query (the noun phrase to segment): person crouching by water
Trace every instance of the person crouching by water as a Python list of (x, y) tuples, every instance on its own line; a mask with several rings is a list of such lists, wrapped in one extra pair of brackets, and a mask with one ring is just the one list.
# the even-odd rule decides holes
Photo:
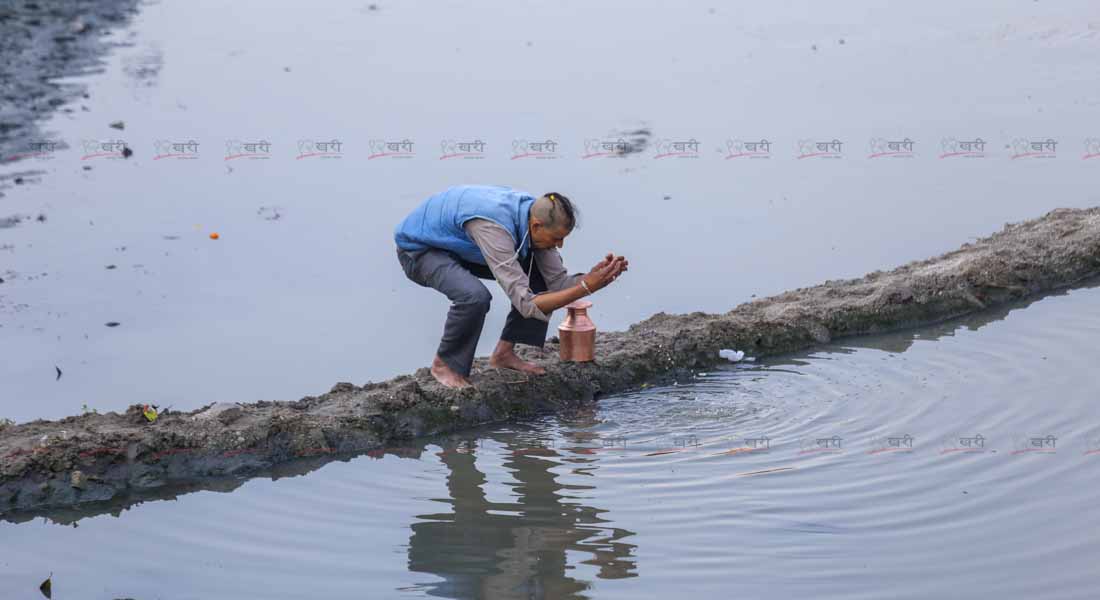
[(430, 373), (444, 386), (459, 388), (472, 386), (468, 379), (492, 294), (478, 279), (497, 279), (512, 304), (498, 344), (490, 357), (490, 367), (513, 369), (532, 374), (545, 374), (545, 369), (519, 358), (513, 350), (516, 343), (543, 347), (551, 312), (607, 286), (627, 270), (628, 260), (610, 253), (586, 274), (568, 275), (558, 250), (577, 223), (578, 213), (573, 203), (564, 195), (550, 192), (538, 198), (507, 186), (457, 185), (426, 199), (395, 228), (398, 259), (407, 277), (417, 284), (438, 290), (452, 302), (441, 339)]

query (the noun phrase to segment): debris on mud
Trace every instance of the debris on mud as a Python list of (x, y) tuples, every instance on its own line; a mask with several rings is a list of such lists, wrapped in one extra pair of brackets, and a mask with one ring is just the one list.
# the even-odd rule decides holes
[(742, 361), (745, 357), (745, 352), (731, 349), (720, 349), (718, 353), (720, 357), (734, 363)]

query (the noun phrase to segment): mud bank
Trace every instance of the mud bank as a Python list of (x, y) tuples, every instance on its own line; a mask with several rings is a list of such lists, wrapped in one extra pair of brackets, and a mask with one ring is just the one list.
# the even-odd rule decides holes
[(595, 363), (577, 364), (558, 362), (556, 343), (548, 343), (544, 355), (526, 348), (522, 354), (548, 368), (545, 376), (528, 378), (516, 372), (490, 370), (484, 358), (475, 362), (475, 390), (455, 391), (438, 386), (425, 369), (384, 382), (358, 386), (340, 382), (329, 393), (292, 402), (261, 402), (244, 405), (213, 405), (188, 413), (168, 413), (149, 424), (135, 405), (125, 414), (88, 415), (0, 427), (0, 513), (38, 510), (111, 500), (125, 494), (143, 495), (163, 487), (189, 485), (206, 478), (222, 478), (255, 474), (291, 460), (375, 451), (401, 440), (525, 416), (544, 411), (582, 406), (605, 394), (629, 390), (645, 383), (691, 377), (692, 372), (726, 362), (717, 355), (721, 348), (743, 349), (752, 357), (795, 351), (843, 337), (926, 325), (1070, 285), (1100, 273), (1100, 209), (1058, 209), (1036, 220), (1006, 226), (1001, 232), (938, 257), (856, 279), (832, 281), (740, 305), (726, 314), (655, 315), (623, 332), (602, 332)]
[(125, 25), (136, 12), (137, 0), (14, 0), (0, 3), (0, 164), (34, 155), (33, 141), (48, 141), (36, 124), (57, 109), (70, 112), (81, 109), (77, 107), (62, 107), (71, 100), (85, 93), (82, 85), (57, 83), (56, 79), (88, 73), (99, 67), (102, 56), (111, 46), (102, 39), (111, 29)]

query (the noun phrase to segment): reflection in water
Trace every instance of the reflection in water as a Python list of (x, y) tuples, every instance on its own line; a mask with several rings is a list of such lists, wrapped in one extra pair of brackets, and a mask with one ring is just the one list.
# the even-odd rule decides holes
[[(147, 506), (120, 519), (89, 519), (76, 528), (0, 524), (0, 534), (11, 548), (0, 571), (0, 589), (34, 590), (52, 569), (69, 585), (106, 590), (133, 568), (133, 555), (154, 566), (109, 597), (155, 597), (166, 588), (192, 597), (312, 598), (319, 581), (338, 597), (600, 598), (671, 597), (690, 589), (694, 597), (762, 597), (879, 598), (888, 589), (903, 597), (1085, 598), (1095, 563), (1091, 534), (1100, 524), (1087, 510), (1100, 473), (1089, 454), (1098, 419), (1093, 389), (1100, 383), (1089, 368), (1100, 322), (1095, 311), (1096, 290), (1059, 296), (1003, 321), (1009, 307), (934, 327), (822, 346), (811, 352), (722, 369), (683, 385), (651, 388), (606, 399), (579, 412), (517, 424), (496, 425), (359, 454), (308, 458), (253, 475), (290, 482), (256, 482), (226, 498), (202, 493), (177, 505)], [(1015, 456), (1009, 452), (944, 456), (940, 439), (958, 433), (1056, 435), (1058, 454)], [(232, 491), (246, 480), (227, 477), (69, 512), (53, 510), (43, 516), (75, 525), (80, 516), (119, 511), (141, 499), (168, 498), (197, 490)], [(801, 455), (802, 442), (836, 434), (845, 440), (842, 455)], [(904, 434), (916, 439), (912, 453), (877, 453), (877, 440)], [(767, 452), (736, 452), (759, 433), (773, 440)], [(943, 576), (927, 578), (929, 565)]]
[[(813, 348), (801, 352), (767, 358), (766, 363), (753, 366), (742, 364), (744, 372), (758, 371), (762, 376), (783, 372), (799, 374), (799, 369), (784, 370), (783, 366), (803, 367), (812, 364), (806, 356), (812, 354), (816, 360), (853, 354), (862, 347), (900, 354), (909, 351), (916, 340), (937, 340), (955, 335), (958, 330), (976, 331), (989, 324), (1002, 321), (1013, 311), (1024, 309), (1046, 298), (1064, 296), (1074, 289), (1091, 289), (1100, 287), (1100, 277), (1081, 282), (1073, 287), (1054, 291), (934, 325), (884, 334), (845, 338), (826, 346)], [(92, 503), (70, 508), (54, 508), (18, 513), (0, 513), (0, 521), (19, 523), (42, 517), (57, 524), (70, 525), (84, 518), (104, 514), (120, 515), (123, 511), (147, 501), (171, 500), (196, 491), (232, 492), (250, 479), (267, 477), (273, 480), (306, 475), (334, 461), (349, 461), (360, 455), (328, 455), (300, 459), (255, 472), (248, 477), (209, 478), (155, 489), (129, 492), (109, 501)], [(503, 433), (492, 435), (472, 430), (465, 435), (490, 435), (484, 439), (505, 440), (517, 455), (527, 454), (509, 464), (510, 468), (529, 470), (539, 465), (549, 479), (549, 469), (554, 463), (549, 459), (557, 459), (565, 463), (587, 462), (581, 456), (592, 452), (582, 447), (568, 449), (572, 457), (564, 458), (549, 449), (542, 449), (548, 460), (535, 460), (536, 449), (522, 447), (536, 445)], [(567, 415), (560, 415), (560, 422), (570, 429), (558, 432), (572, 442), (583, 444), (598, 441), (599, 433), (584, 430), (598, 423), (594, 406), (574, 410)], [(424, 439), (361, 453), (379, 460), (387, 455), (419, 460), (431, 439)], [(596, 469), (594, 465), (576, 467), (574, 474), (585, 475)], [(443, 460), (451, 469), (453, 479), (456, 469), (449, 461)], [(452, 498), (457, 498), (455, 484), (451, 482)], [(457, 438), (449, 438), (457, 449)], [(471, 464), (472, 473), (482, 476)]]
[[(364, 453), (375, 460), (390, 456), (416, 460), (430, 460), (429, 443), (443, 449), (434, 455), (448, 468), (447, 486), (450, 498), (437, 500), (451, 506), (448, 512), (422, 515), (411, 525), (408, 570), (436, 575), (445, 581), (422, 586), (432, 595), (450, 598), (586, 598), (587, 582), (570, 576), (569, 551), (589, 557), (582, 562), (598, 569), (596, 576), (604, 580), (637, 577), (633, 544), (623, 541), (635, 532), (604, 525), (609, 522), (600, 515), (606, 511), (582, 504), (578, 494), (593, 487), (560, 483), (553, 467), (574, 464), (573, 475), (592, 475), (598, 459), (583, 448), (555, 450), (545, 431), (538, 440), (513, 431), (476, 430), (449, 437), (428, 439)], [(76, 526), (79, 520), (102, 514), (120, 515), (125, 511), (148, 500), (170, 500), (195, 491), (233, 492), (249, 479), (235, 478), (208, 479), (191, 485), (174, 486), (138, 496), (71, 509), (55, 509), (34, 513), (0, 515), (0, 520), (21, 524), (37, 517), (56, 524)], [(479, 443), (496, 442), (504, 447), (491, 453), (505, 455), (504, 467), (514, 476), (514, 482), (489, 481), (476, 465)], [(333, 457), (312, 457), (273, 467), (256, 476), (274, 479), (305, 476), (334, 461)], [(600, 436), (592, 431), (568, 430), (560, 432), (569, 446), (594, 442)], [(561, 422), (575, 426), (597, 424), (594, 407), (573, 414)], [(514, 502), (492, 502), (486, 498), (486, 489), (504, 487), (516, 495)]]
[[(440, 576), (446, 581), (426, 586), (430, 594), (451, 598), (584, 598), (588, 583), (569, 576), (568, 551), (592, 555), (585, 563), (598, 567), (598, 578), (617, 579), (638, 576), (632, 554), (635, 545), (621, 541), (634, 533), (623, 529), (605, 526), (601, 510), (579, 503), (571, 493), (591, 487), (561, 484), (552, 469), (564, 462), (577, 462), (539, 443), (525, 441), (514, 433), (503, 432), (446, 443), (438, 456), (449, 470), (448, 483), (450, 512), (418, 516), (422, 521), (413, 524), (409, 550), (409, 570)], [(517, 481), (510, 486), (516, 497), (514, 502), (490, 502), (485, 495), (486, 477), (476, 466), (478, 439), (499, 442), (507, 448), (504, 465)]]

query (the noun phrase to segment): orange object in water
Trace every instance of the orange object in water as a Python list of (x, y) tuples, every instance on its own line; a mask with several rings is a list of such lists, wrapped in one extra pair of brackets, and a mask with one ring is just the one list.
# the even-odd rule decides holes
[(596, 327), (587, 314), (587, 309), (592, 306), (592, 301), (578, 300), (567, 305), (568, 315), (559, 327), (559, 346), (560, 356), (563, 361), (581, 362), (594, 361)]
[(216, 240), (220, 238), (219, 234), (217, 232), (213, 232), (209, 234), (210, 239), (215, 240)]

